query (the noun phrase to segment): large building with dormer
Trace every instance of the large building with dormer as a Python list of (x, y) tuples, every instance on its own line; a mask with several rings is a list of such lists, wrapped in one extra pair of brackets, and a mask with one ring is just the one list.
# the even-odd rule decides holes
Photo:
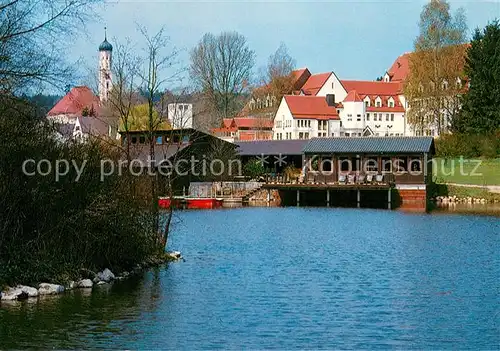
[(340, 80), (333, 71), (319, 74), (311, 75), (302, 87), (292, 95), (283, 97), (274, 119), (273, 139), (306, 139), (314, 137), (350, 137), (373, 136), (397, 136), (412, 135), (412, 131), (406, 123), (405, 114), (405, 100), (401, 90), (402, 85), (398, 82), (368, 81)]

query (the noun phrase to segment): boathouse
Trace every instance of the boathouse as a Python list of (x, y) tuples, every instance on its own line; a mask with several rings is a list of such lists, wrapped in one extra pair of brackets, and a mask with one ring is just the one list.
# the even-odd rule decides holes
[[(283, 191), (283, 196), (290, 198), (289, 192), (295, 192), (297, 205), (304, 203), (305, 198), (320, 197), (325, 199), (321, 200), (329, 206), (332, 201), (332, 191), (338, 199), (350, 199), (358, 207), (363, 207), (363, 203), (382, 203), (389, 208), (399, 207), (418, 210), (426, 210), (427, 188), (432, 179), (432, 158), (435, 152), (433, 137), (361, 137), (359, 138), (315, 138), (308, 141), (303, 148), (304, 163), (301, 179), (296, 181), (270, 181), (265, 185), (269, 189), (278, 189)], [(386, 194), (382, 200), (381, 194)]]

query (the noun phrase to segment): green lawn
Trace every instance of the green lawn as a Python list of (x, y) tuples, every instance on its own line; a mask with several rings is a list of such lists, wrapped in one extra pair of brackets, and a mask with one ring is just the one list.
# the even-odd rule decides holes
[[(436, 182), (441, 183), (473, 184), (476, 185), (500, 185), (500, 158), (494, 159), (486, 159), (464, 160), (462, 167), (459, 159), (447, 159), (437, 158), (433, 160), (433, 177)], [(476, 165), (480, 162), (479, 166)]]

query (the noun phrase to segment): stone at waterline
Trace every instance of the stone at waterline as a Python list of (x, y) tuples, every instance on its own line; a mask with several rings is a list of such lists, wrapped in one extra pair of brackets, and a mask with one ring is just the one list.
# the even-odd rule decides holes
[(182, 253), (178, 251), (175, 251), (167, 253), (169, 257), (173, 259), (178, 260), (182, 258), (181, 254)]
[(39, 294), (38, 289), (37, 289), (33, 287), (20, 285), (20, 286), (15, 287), (18, 289), (22, 289), (21, 290), (29, 296), (27, 297), (37, 297)]
[(101, 281), (108, 282), (115, 279), (115, 275), (107, 268), (97, 274), (97, 278)]
[(108, 284), (108, 283), (104, 281), (101, 281), (97, 282), (97, 284), (98, 286)]
[(77, 282), (76, 287), (79, 288), (91, 288), (93, 287), (93, 283), (92, 280), (88, 279), (84, 279)]
[(1, 300), (4, 301), (9, 301), (20, 300), (28, 298), (28, 294), (22, 291), (21, 289), (17, 288), (8, 288), (8, 289), (2, 292), (1, 295)]
[(63, 293), (65, 289), (63, 286), (55, 284), (43, 283), (42, 282), (39, 286), (39, 290), (38, 291), (40, 295), (53, 295)]

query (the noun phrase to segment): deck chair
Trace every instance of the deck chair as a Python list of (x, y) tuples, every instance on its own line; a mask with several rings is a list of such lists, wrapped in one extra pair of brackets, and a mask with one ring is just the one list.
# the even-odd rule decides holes
[(384, 179), (384, 175), (380, 174), (376, 175), (376, 182), (378, 183), (382, 183)]
[(346, 176), (342, 174), (340, 174), (338, 178), (338, 182), (341, 184), (345, 184), (346, 182)]
[(348, 182), (349, 184), (353, 184), (355, 181), (355, 176), (353, 175), (348, 175)]
[(360, 184), (364, 184), (365, 182), (365, 176), (364, 174), (360, 174), (357, 179), (357, 183)]
[(373, 174), (368, 174), (366, 177), (366, 183), (367, 183), (371, 184), (373, 181)]

